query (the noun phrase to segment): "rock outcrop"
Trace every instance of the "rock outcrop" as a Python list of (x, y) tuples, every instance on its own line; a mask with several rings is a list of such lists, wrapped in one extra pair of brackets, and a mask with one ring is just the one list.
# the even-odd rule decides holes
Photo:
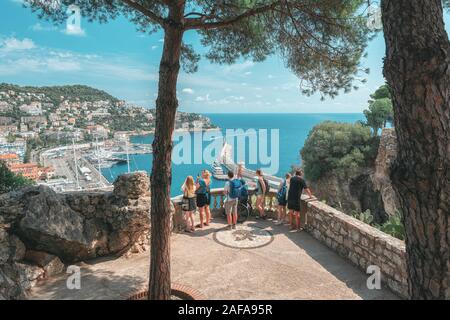
[(327, 204), (344, 212), (349, 213), (353, 211), (359, 212), (363, 212), (369, 209), (374, 217), (374, 222), (378, 223), (382, 223), (399, 208), (397, 197), (392, 187), (390, 176), (390, 165), (395, 160), (396, 154), (396, 138), (394, 129), (383, 129), (377, 156), (373, 167), (361, 168), (357, 173), (350, 177), (342, 178), (331, 172), (325, 175), (315, 182), (311, 183), (312, 190), (318, 198), (325, 201)]
[(141, 172), (120, 176), (115, 183), (113, 192), (56, 194), (52, 189), (44, 186), (30, 187), (0, 196), (0, 299), (24, 298), (24, 292), (30, 288), (40, 279), (54, 275), (64, 270), (64, 263), (71, 263), (103, 256), (148, 250), (150, 229), (150, 182), (146, 173)]
[(385, 212), (389, 215), (394, 215), (400, 206), (399, 200), (393, 188), (390, 177), (391, 170), (390, 169), (391, 165), (396, 158), (397, 154), (397, 137), (394, 129), (385, 128), (382, 132), (377, 157), (375, 163), (375, 171), (371, 178), (373, 182), (374, 189), (380, 193)]

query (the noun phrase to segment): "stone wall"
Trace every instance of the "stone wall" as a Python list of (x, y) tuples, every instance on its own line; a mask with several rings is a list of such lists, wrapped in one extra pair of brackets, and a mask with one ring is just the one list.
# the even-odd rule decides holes
[(58, 194), (46, 186), (28, 187), (16, 192), (0, 195), (0, 299), (16, 299), (25, 297), (26, 292), (39, 280), (62, 272), (65, 268), (63, 263), (71, 263), (103, 256), (136, 253), (148, 250), (150, 230), (150, 182), (146, 173), (141, 172), (120, 176), (115, 183), (113, 192), (87, 193), (83, 192), (63, 194)]
[(394, 292), (402, 297), (407, 298), (408, 293), (407, 280), (405, 243), (382, 232), (375, 228), (337, 210), (319, 201), (312, 201), (307, 203), (303, 201), (304, 207), (307, 207), (307, 219), (306, 230), (315, 238), (325, 244), (345, 258), (350, 260), (354, 264), (365, 272), (368, 266), (372, 265), (379, 266), (381, 273), (381, 280), (386, 285)]

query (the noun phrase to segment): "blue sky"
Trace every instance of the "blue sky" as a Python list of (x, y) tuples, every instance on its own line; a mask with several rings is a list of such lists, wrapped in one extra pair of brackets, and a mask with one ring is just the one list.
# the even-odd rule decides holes
[[(145, 35), (136, 31), (134, 25), (123, 18), (104, 24), (92, 23), (82, 20), (81, 26), (84, 34), (67, 34), (64, 26), (55, 26), (39, 19), (28, 10), (21, 7), (20, 0), (2, 0), (0, 6), (0, 82), (39, 86), (48, 85), (83, 84), (102, 89), (119, 98), (138, 105), (153, 107), (157, 88), (158, 67), (162, 49), (162, 33)], [(178, 88), (181, 111), (208, 113), (235, 112), (334, 113), (346, 113), (361, 112), (366, 108), (369, 94), (385, 82), (382, 73), (382, 60), (385, 51), (384, 40), (381, 33), (367, 47), (368, 57), (363, 60), (363, 67), (369, 67), (371, 71), (367, 78), (367, 83), (361, 86), (359, 90), (346, 94), (340, 94), (337, 98), (320, 101), (320, 96), (307, 97), (302, 95), (299, 89), (299, 80), (285, 67), (282, 60), (274, 56), (261, 63), (242, 60), (233, 65), (212, 65), (205, 59), (201, 60), (198, 73), (192, 74), (181, 73)], [(198, 53), (204, 52), (195, 33), (190, 32), (185, 35), (185, 42), (193, 44)]]

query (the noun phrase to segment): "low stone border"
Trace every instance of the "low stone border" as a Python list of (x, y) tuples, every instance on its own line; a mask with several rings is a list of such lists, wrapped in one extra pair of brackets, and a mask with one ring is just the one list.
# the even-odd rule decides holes
[[(208, 300), (202, 293), (197, 290), (185, 285), (177, 283), (172, 283), (171, 288), (172, 293), (183, 300)], [(148, 292), (148, 285), (144, 285), (130, 292), (121, 295), (121, 300), (143, 300), (147, 298)]]
[(308, 201), (303, 197), (303, 206), (307, 207), (306, 220), (307, 220), (306, 229), (313, 237), (320, 241), (343, 257), (349, 260), (355, 265), (365, 272), (369, 266), (377, 266), (381, 272), (381, 280), (394, 292), (402, 298), (408, 298), (408, 292), (406, 266), (406, 257), (405, 242), (384, 233), (377, 229), (331, 207), (319, 201)]

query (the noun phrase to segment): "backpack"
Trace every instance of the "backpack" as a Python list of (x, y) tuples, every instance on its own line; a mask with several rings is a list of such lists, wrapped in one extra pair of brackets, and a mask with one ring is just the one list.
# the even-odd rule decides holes
[(287, 184), (285, 180), (281, 188), (278, 192), (277, 195), (277, 199), (279, 203), (282, 203), (286, 200)]
[[(266, 189), (265, 191), (267, 191), (264, 193), (268, 193), (268, 192), (270, 188), (270, 186), (268, 180), (264, 177), (263, 176), (263, 181), (265, 185)], [(258, 190), (259, 192), (259, 188), (262, 187), (258, 179)]]
[(230, 191), (229, 196), (231, 199), (235, 199), (239, 198), (240, 191), (242, 186), (242, 184), (240, 180), (231, 180), (230, 183)]
[(195, 194), (196, 193), (197, 194), (204, 194), (208, 193), (208, 186), (206, 186), (206, 182), (203, 179), (199, 180), (199, 182), (200, 187), (196, 190)]
[(241, 180), (241, 186), (239, 190), (239, 197), (240, 201), (244, 201), (248, 200), (248, 189), (247, 185), (246, 185), (244, 180)]

